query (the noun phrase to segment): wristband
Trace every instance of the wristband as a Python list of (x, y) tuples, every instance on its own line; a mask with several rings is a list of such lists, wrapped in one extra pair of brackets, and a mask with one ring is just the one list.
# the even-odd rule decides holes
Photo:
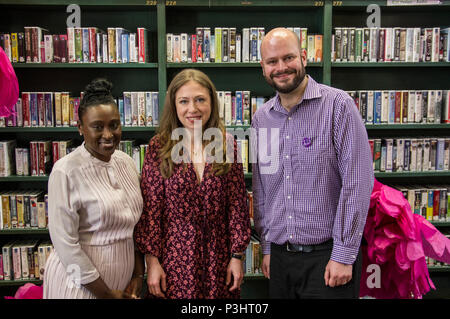
[(240, 260), (243, 261), (244, 259), (244, 255), (242, 254), (231, 253), (231, 258), (235, 258)]

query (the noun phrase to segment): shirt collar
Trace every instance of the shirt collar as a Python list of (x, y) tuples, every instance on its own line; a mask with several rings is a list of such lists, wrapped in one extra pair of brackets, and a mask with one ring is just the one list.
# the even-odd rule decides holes
[[(302, 102), (297, 104), (293, 109), (297, 108), (304, 100), (308, 100), (318, 98), (322, 97), (321, 96), (320, 88), (318, 83), (309, 75), (307, 75), (308, 77), (308, 82), (305, 89), (303, 96)], [(281, 104), (279, 94), (277, 91), (274, 101), (270, 107), (270, 109), (273, 109), (280, 112), (286, 112), (286, 111)]]
[(114, 157), (115, 157), (116, 152), (114, 152), (111, 156), (111, 157), (110, 161), (106, 162), (99, 159), (92, 155), (85, 147), (85, 143), (83, 140), (82, 145), (79, 146), (79, 147), (82, 157), (86, 158), (85, 159), (90, 161), (94, 163), (95, 164), (102, 166), (110, 166)]

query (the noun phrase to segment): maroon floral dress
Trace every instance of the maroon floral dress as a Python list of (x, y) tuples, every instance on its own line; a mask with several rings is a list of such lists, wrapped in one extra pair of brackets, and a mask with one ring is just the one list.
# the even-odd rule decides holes
[[(158, 134), (151, 139), (143, 166), (141, 185), (144, 202), (143, 212), (134, 232), (136, 245), (143, 254), (149, 254), (157, 256), (167, 276), (167, 290), (165, 294), (167, 298), (239, 298), (240, 290), (230, 292), (226, 282), (226, 274), (231, 252), (244, 252), (250, 240), (250, 221), (242, 163), (233, 163), (229, 172), (221, 177), (210, 174), (211, 165), (206, 163), (201, 184), (197, 179), (193, 164), (189, 163), (184, 171), (182, 164), (175, 165), (171, 178), (165, 179), (160, 174), (158, 151), (161, 147)], [(234, 140), (234, 151), (236, 160), (236, 144)]]

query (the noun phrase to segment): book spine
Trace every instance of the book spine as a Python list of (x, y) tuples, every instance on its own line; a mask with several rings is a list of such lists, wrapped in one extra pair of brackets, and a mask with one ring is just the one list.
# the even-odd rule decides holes
[(116, 29), (114, 28), (107, 28), (108, 36), (108, 51), (109, 59), (108, 57), (109, 63), (114, 63), (118, 62), (116, 60)]
[(38, 226), (38, 204), (38, 199), (36, 195), (32, 195), (31, 197), (30, 195), (30, 206), (31, 216), (30, 221), (32, 229), (33, 228), (37, 228)]
[[(229, 62), (229, 28), (222, 28), (222, 41), (221, 45), (222, 49), (221, 48), (222, 53), (221, 60), (223, 62)], [(255, 41), (257, 41), (257, 31), (256, 29), (255, 36)], [(255, 58), (256, 60), (256, 55)]]
[(145, 92), (145, 108), (146, 118), (145, 125), (148, 126), (153, 126), (153, 114), (152, 97), (152, 93), (150, 92)]
[(188, 36), (187, 33), (182, 33), (180, 36), (180, 41), (181, 41), (180, 45), (181, 55), (181, 62), (185, 62), (184, 63), (188, 62), (188, 47), (187, 49), (188, 43), (188, 39), (187, 41)]
[(203, 47), (203, 28), (199, 27), (196, 28), (197, 42), (196, 52), (197, 54), (197, 62), (204, 62), (203, 57), (204, 50)]
[(69, 63), (73, 63), (76, 62), (75, 51), (75, 30), (73, 27), (69, 27), (68, 29), (67, 27), (67, 34), (68, 40), (67, 44), (68, 50), (68, 61)]
[[(236, 28), (232, 28), (234, 27), (230, 28), (229, 29), (229, 35), (230, 39), (229, 46), (229, 62), (233, 62), (232, 63), (236, 62)], [(259, 40), (258, 38), (258, 42), (259, 44)], [(259, 34), (258, 35), (259, 37)]]
[(261, 45), (265, 35), (265, 31), (264, 27), (258, 27), (258, 41), (257, 52), (258, 50), (257, 57), (257, 61), (261, 61), (261, 50), (260, 52)]
[[(218, 27), (217, 26), (214, 30), (215, 36), (215, 62), (218, 63), (222, 62), (222, 28)], [(247, 44), (247, 51), (248, 49), (248, 42)]]
[(173, 34), (171, 33), (167, 33), (166, 36), (166, 61), (170, 63), (170, 62), (174, 62), (173, 57)]
[(33, 92), (31, 93), (30, 94), (30, 110), (31, 126), (33, 127), (37, 127), (38, 125), (38, 108), (37, 93)]
[(159, 124), (159, 93), (157, 92), (152, 92), (152, 97), (153, 115), (153, 124), (154, 126), (158, 126)]
[(23, 195), (21, 194), (17, 194), (16, 197), (16, 201), (17, 219), (17, 227), (19, 228), (23, 228), (25, 227), (24, 214), (24, 202)]
[(409, 103), (408, 91), (402, 91), (401, 94), (402, 98), (401, 109), (401, 123), (408, 123), (408, 101)]
[(38, 120), (38, 126), (41, 127), (45, 127), (46, 118), (45, 111), (45, 104), (44, 93), (42, 92), (38, 92), (37, 94)]
[(3, 225), (3, 229), (10, 229), (12, 228), (11, 219), (10, 208), (10, 204), (9, 195), (5, 195), (7, 194), (1, 196), (2, 204), (2, 211)]
[(139, 63), (144, 63), (148, 62), (148, 31), (144, 28), (138, 28), (138, 37), (139, 51), (138, 49), (139, 55)]
[(203, 27), (203, 62), (211, 62), (210, 59), (210, 49), (211, 35), (211, 31), (209, 27), (205, 27), (204, 29)]
[(88, 61), (91, 63), (96, 63), (97, 61), (97, 39), (96, 35), (97, 29), (94, 27), (89, 27), (88, 29), (89, 49), (89, 57)]
[(62, 126), (67, 127), (71, 126), (70, 125), (70, 115), (69, 96), (69, 92), (62, 92), (61, 95), (61, 112), (62, 122)]
[(131, 97), (131, 92), (125, 92), (123, 93), (124, 105), (124, 110), (125, 126), (131, 126), (132, 124), (132, 116)]

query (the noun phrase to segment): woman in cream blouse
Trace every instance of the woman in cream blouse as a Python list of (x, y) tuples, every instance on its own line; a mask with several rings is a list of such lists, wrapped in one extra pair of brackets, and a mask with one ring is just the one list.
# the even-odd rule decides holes
[[(49, 230), (54, 249), (46, 264), (44, 278), (44, 298), (130, 298), (142, 283), (142, 278), (132, 274), (142, 274), (144, 269), (135, 269), (135, 252), (133, 240), (133, 230), (141, 214), (143, 204), (138, 173), (131, 157), (116, 149), (121, 139), (121, 128), (119, 111), (110, 91), (112, 86), (108, 81), (99, 78), (88, 85), (79, 108), (79, 132), (84, 138), (84, 143), (74, 151), (56, 162), (51, 173), (48, 185), (49, 219)], [(144, 267), (139, 262), (136, 267)]]

